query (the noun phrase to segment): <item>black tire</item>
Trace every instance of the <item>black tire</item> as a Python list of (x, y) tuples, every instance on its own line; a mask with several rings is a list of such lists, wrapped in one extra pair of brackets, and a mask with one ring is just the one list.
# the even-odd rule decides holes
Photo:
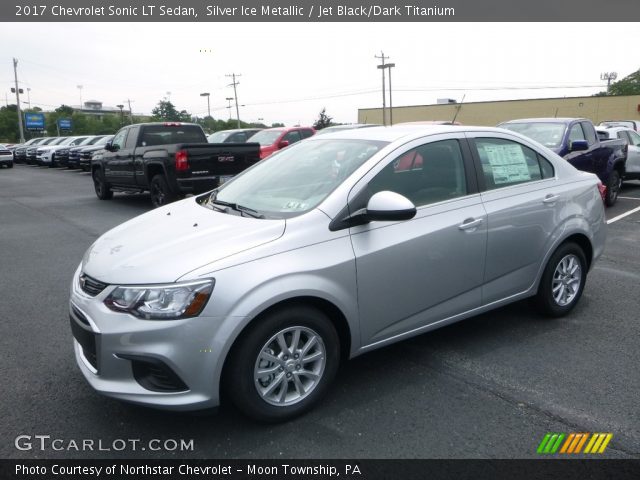
[[(310, 410), (326, 393), (337, 372), (340, 358), (340, 341), (334, 326), (325, 314), (313, 308), (301, 305), (288, 307), (268, 314), (249, 328), (235, 344), (230, 354), (223, 376), (224, 393), (242, 413), (256, 420), (266, 422), (280, 422), (296, 417)], [(258, 368), (278, 370), (259, 378), (254, 377)], [(279, 349), (279, 344), (274, 338), (281, 333), (289, 350)], [(267, 360), (261, 355), (269, 351), (278, 363)], [(273, 385), (272, 394), (280, 398), (276, 400), (264, 393)], [(299, 334), (297, 348), (293, 348), (296, 330)], [(304, 361), (300, 357), (305, 355), (308, 360), (316, 355), (316, 359)], [(264, 388), (262, 395), (257, 389)], [(304, 354), (307, 344), (311, 344)], [(311, 340), (315, 335), (316, 341)]]
[(605, 203), (608, 208), (612, 206), (616, 203), (622, 182), (619, 172), (613, 169), (609, 176), (606, 187), (608, 188), (606, 190)]
[(92, 174), (94, 185), (95, 192), (98, 198), (102, 200), (109, 200), (113, 198), (113, 192), (108, 184), (105, 179), (102, 170), (96, 167)]
[(8, 168), (13, 168), (14, 163), (12, 162), (11, 161), (8, 165)]
[[(553, 254), (546, 265), (535, 299), (536, 306), (543, 314), (553, 317), (560, 317), (569, 313), (575, 307), (581, 296), (587, 279), (587, 262), (584, 252), (580, 246), (572, 242), (562, 244)], [(558, 288), (557, 298), (554, 294), (554, 288)], [(578, 268), (570, 273), (576, 264)], [(576, 281), (580, 282), (576, 289)], [(566, 294), (565, 298), (561, 297)]]
[(50, 168), (54, 168), (56, 165), (55, 154), (52, 154), (51, 161), (49, 165), (47, 166)]
[(161, 174), (157, 174), (152, 179), (150, 185), (150, 190), (151, 200), (154, 208), (160, 207), (169, 204), (177, 199), (177, 195), (171, 191), (165, 177)]

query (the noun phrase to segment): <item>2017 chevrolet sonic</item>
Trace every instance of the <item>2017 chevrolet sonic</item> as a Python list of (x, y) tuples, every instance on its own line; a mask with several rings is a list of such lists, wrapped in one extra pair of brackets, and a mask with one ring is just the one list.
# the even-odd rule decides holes
[(130, 402), (171, 409), (199, 409), (218, 405), (222, 391), (244, 414), (266, 421), (284, 420), (306, 411), (326, 393), (340, 361), (530, 296), (544, 313), (555, 317), (569, 313), (581, 297), (590, 267), (603, 251), (607, 226), (597, 177), (577, 170), (546, 148), (518, 134), (494, 128), (451, 126), (398, 126), (350, 130), (307, 139), (264, 160), (212, 192), (171, 204), (133, 219), (105, 233), (88, 249), (71, 282), (70, 315), (77, 363), (89, 383), (100, 393)]

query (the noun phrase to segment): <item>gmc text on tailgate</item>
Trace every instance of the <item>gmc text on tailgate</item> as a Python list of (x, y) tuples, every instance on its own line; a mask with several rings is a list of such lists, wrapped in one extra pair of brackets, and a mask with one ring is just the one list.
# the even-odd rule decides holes
[(149, 191), (153, 205), (157, 207), (173, 201), (189, 193), (201, 193), (215, 188), (230, 178), (259, 161), (259, 143), (229, 144), (209, 144), (201, 126), (194, 124), (172, 122), (168, 123), (146, 123), (130, 125), (119, 130), (111, 141), (106, 144), (104, 153), (92, 161), (91, 169), (96, 195), (103, 200), (112, 199), (114, 191), (131, 192)]

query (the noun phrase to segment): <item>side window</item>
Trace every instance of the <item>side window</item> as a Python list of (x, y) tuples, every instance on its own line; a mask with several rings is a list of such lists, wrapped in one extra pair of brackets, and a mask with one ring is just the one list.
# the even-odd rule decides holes
[(571, 128), (569, 135), (569, 142), (572, 142), (578, 140), (586, 140), (582, 127), (579, 123), (575, 123)]
[(372, 179), (369, 185), (369, 192), (373, 194), (382, 191), (389, 190), (403, 195), (413, 202), (417, 207), (466, 195), (467, 189), (463, 159), (458, 140), (445, 140), (422, 145), (403, 154), (390, 163)]
[(287, 141), (291, 144), (295, 143), (301, 140), (300, 133), (297, 131), (291, 131), (286, 134), (283, 139)]
[(305, 139), (310, 137), (314, 134), (313, 130), (309, 129), (304, 129), (300, 131), (302, 138)]
[(630, 138), (630, 143), (635, 146), (640, 146), (640, 135), (637, 133), (633, 131), (629, 131), (628, 134)]
[(617, 134), (617, 138), (620, 139), (624, 140), (627, 143), (629, 143), (629, 138), (626, 131), (619, 131)]
[(125, 144), (127, 149), (132, 149), (136, 147), (136, 143), (140, 127), (136, 126), (129, 129), (129, 134), (127, 137), (126, 142)]
[(595, 144), (596, 140), (596, 135), (595, 131), (590, 123), (585, 122), (581, 122), (583, 131), (584, 135), (585, 133), (585, 138), (587, 141), (589, 145), (591, 145)]
[(233, 134), (227, 139), (227, 143), (242, 143), (246, 141), (246, 137), (244, 132), (237, 132)]
[(514, 141), (494, 138), (479, 138), (474, 141), (481, 163), (487, 191), (504, 187), (554, 177), (554, 170), (552, 164), (546, 159), (528, 147)]
[(126, 130), (122, 130), (118, 132), (115, 136), (112, 141), (112, 144), (116, 151), (117, 150), (121, 149), (124, 147), (128, 131), (128, 129)]

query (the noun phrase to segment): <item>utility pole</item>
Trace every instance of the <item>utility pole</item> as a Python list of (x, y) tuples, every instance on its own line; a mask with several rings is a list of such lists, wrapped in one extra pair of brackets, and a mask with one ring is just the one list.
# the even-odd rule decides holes
[(383, 109), (382, 111), (383, 123), (386, 127), (386, 104), (385, 81), (385, 59), (388, 59), (381, 50), (381, 56), (374, 55), (374, 58), (381, 59), (381, 65), (376, 66), (379, 70), (380, 68), (382, 72), (382, 101)]
[(211, 117), (210, 102), (210, 94), (209, 92), (205, 92), (200, 94), (201, 97), (206, 97), (207, 99), (208, 116), (209, 118)]
[(237, 119), (237, 128), (241, 128), (239, 114), (239, 109), (236, 86), (239, 85), (239, 82), (236, 82), (236, 76), (240, 78), (241, 74), (236, 75), (235, 73), (231, 73), (233, 74), (228, 74), (225, 76), (234, 78), (233, 79), (233, 83), (228, 85), (229, 86), (233, 85), (234, 91), (234, 96), (236, 109)]
[(132, 112), (131, 105), (131, 100), (129, 99), (127, 99), (129, 110), (130, 125), (131, 124), (133, 124)]
[(606, 80), (607, 82), (607, 96), (609, 93), (611, 82), (616, 80), (617, 78), (617, 72), (603, 72), (600, 77), (602, 81)]
[(227, 102), (228, 100), (228, 105), (227, 107), (229, 115), (229, 120), (231, 120), (231, 102), (233, 99), (233, 97), (226, 97)]
[(123, 114), (123, 110), (124, 106), (123, 104), (119, 104), (115, 106), (120, 109), (120, 113), (121, 127), (124, 125)]
[(20, 143), (24, 143), (25, 141), (23, 125), (22, 118), (22, 114), (20, 104), (20, 100), (19, 93), (20, 95), (20, 90), (18, 86), (17, 70), (18, 60), (15, 58), (13, 58), (14, 74), (15, 83), (15, 87), (17, 106), (18, 119), (19, 125)]

